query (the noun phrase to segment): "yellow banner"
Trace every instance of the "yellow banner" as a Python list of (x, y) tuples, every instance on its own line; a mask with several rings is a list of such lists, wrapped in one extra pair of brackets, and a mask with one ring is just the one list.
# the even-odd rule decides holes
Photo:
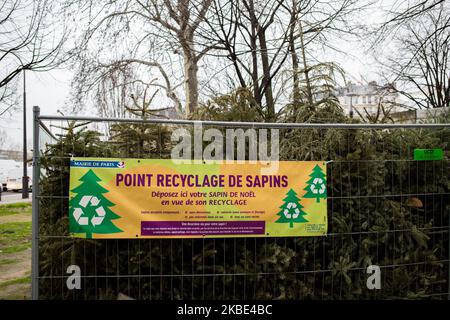
[(306, 161), (278, 161), (276, 173), (264, 174), (267, 163), (228, 163), (224, 161), (212, 164), (198, 163), (177, 163), (171, 160), (161, 159), (118, 159), (96, 158), (73, 158), (70, 162), (70, 194), (69, 209), (70, 231), (73, 236), (91, 238), (173, 238), (266, 237), (315, 236), (325, 235), (327, 231), (327, 209), (326, 166), (324, 162)]

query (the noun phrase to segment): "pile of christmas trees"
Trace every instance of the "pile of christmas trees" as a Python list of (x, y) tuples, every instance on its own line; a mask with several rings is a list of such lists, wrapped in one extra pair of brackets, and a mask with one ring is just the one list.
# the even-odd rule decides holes
[[(110, 139), (101, 141), (98, 133), (85, 129), (83, 124), (70, 123), (56, 144), (48, 147), (42, 159), (43, 177), (41, 194), (46, 196), (40, 201), (40, 297), (74, 299), (114, 298), (120, 293), (139, 299), (302, 299), (342, 299), (443, 297), (447, 289), (446, 279), (448, 264), (448, 234), (449, 194), (450, 190), (448, 161), (419, 162), (409, 161), (414, 148), (448, 148), (450, 133), (444, 130), (404, 130), (286, 129), (281, 131), (280, 160), (327, 160), (327, 185), (329, 232), (327, 237), (285, 238), (134, 240), (110, 240), (70, 239), (69, 234), (68, 202), (69, 161), (71, 156), (96, 157), (169, 158), (170, 153), (170, 127), (154, 125), (112, 125)], [(241, 103), (235, 109), (216, 110), (227, 103), (221, 101), (198, 111), (198, 118), (261, 121), (252, 104)], [(349, 121), (339, 110), (323, 108), (314, 115), (300, 113), (295, 108), (281, 117), (279, 121), (299, 121), (329, 118), (342, 122)], [(71, 264), (79, 265), (83, 273), (82, 290), (68, 290), (65, 285), (66, 267)], [(382, 266), (382, 290), (367, 290), (365, 267), (372, 264)], [(299, 213), (294, 219), (305, 219), (295, 192), (288, 192), (286, 203), (298, 203)]]

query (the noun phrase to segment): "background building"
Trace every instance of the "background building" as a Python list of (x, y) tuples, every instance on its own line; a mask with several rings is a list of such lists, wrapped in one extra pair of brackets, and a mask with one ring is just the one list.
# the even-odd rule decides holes
[(403, 107), (399, 99), (399, 96), (395, 89), (395, 83), (390, 83), (382, 85), (378, 85), (376, 81), (372, 81), (367, 84), (356, 84), (351, 82), (347, 82), (346, 86), (337, 88), (337, 92), (336, 95), (346, 114), (354, 117), (365, 118), (369, 115), (375, 115), (378, 111), (381, 105), (388, 111), (391, 113), (405, 111), (405, 107)]

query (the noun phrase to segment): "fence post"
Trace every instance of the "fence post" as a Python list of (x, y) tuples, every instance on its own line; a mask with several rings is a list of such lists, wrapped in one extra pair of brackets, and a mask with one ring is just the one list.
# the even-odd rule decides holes
[(38, 300), (39, 296), (38, 288), (39, 266), (39, 212), (39, 177), (40, 173), (39, 152), (39, 122), (40, 108), (37, 106), (33, 106), (33, 163), (32, 208), (32, 292), (31, 296), (32, 300)]

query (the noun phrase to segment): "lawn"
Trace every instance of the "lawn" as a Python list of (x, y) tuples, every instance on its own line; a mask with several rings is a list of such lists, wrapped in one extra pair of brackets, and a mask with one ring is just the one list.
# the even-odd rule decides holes
[(31, 203), (15, 203), (17, 204), (0, 205), (0, 299), (30, 299), (30, 294), (31, 252)]
[(0, 205), (0, 217), (3, 216), (13, 215), (22, 213), (25, 214), (29, 214), (31, 217), (31, 203), (16, 203), (12, 204)]

